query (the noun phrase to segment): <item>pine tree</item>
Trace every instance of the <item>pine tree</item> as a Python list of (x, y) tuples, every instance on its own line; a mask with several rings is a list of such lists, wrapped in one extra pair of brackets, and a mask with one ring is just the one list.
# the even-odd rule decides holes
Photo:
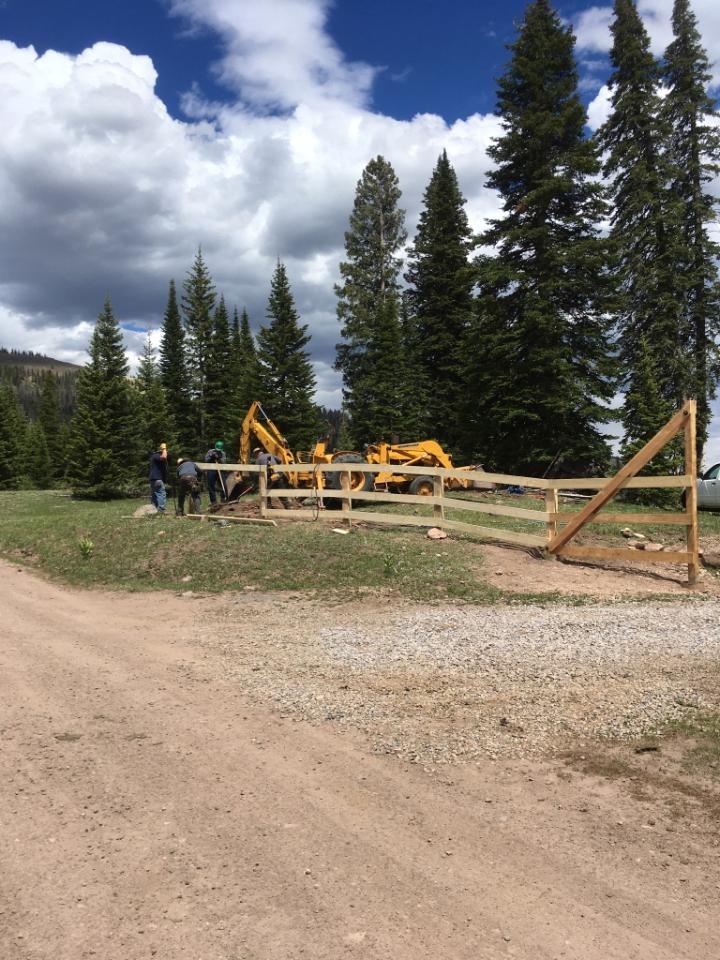
[[(658, 387), (661, 372), (657, 368), (657, 361), (643, 336), (638, 346), (638, 360), (636, 372), (630, 388), (624, 397), (623, 420), (632, 426), (633, 433), (625, 436), (620, 452), (622, 461), (629, 461), (658, 431), (658, 424), (662, 425), (670, 419), (675, 411), (672, 402), (664, 399)], [(657, 453), (642, 471), (642, 475), (661, 476), (680, 472), (683, 461), (683, 452), (679, 439), (675, 438)], [(632, 501), (662, 506), (670, 504), (676, 496), (675, 491), (652, 488), (631, 490)]]
[(250, 327), (249, 315), (244, 307), (241, 319), (235, 309), (231, 334), (231, 347), (233, 376), (232, 381), (232, 405), (234, 432), (238, 430), (253, 400), (265, 399), (261, 397), (260, 372), (255, 342)]
[(367, 355), (368, 363), (373, 372), (373, 376), (365, 380), (363, 387), (363, 428), (367, 437), (374, 441), (384, 440), (395, 443), (394, 437), (403, 442), (415, 439), (406, 435), (407, 424), (403, 413), (408, 409), (412, 384), (404, 373), (406, 369), (404, 347), (399, 319), (399, 305), (397, 297), (387, 296), (379, 307), (375, 323), (374, 335), (368, 346)]
[(261, 390), (260, 381), (260, 371), (256, 345), (250, 327), (249, 318), (245, 308), (242, 315), (240, 336), (241, 348), (243, 359), (243, 368), (240, 382), (242, 390), (243, 403), (242, 408), (246, 412), (253, 400), (257, 398)]
[(71, 427), (68, 475), (75, 495), (88, 498), (105, 499), (120, 495), (127, 490), (136, 473), (135, 454), (135, 433), (128, 380), (129, 370), (123, 347), (122, 333), (108, 296), (94, 329), (89, 346), (90, 362), (82, 369), (77, 382), (77, 404)]
[[(368, 398), (380, 398), (385, 390), (388, 398), (381, 403), (387, 408), (395, 389), (394, 384), (381, 382), (371, 359), (371, 347), (377, 335), (379, 325), (386, 321), (398, 298), (401, 261), (399, 254), (407, 236), (404, 224), (405, 214), (398, 204), (401, 195), (396, 175), (390, 163), (380, 155), (368, 163), (358, 183), (348, 230), (345, 234), (346, 259), (340, 265), (341, 283), (334, 288), (338, 299), (337, 315), (340, 322), (342, 342), (337, 346), (336, 368), (342, 372), (344, 405), (350, 421), (350, 434), (356, 446), (373, 440)], [(403, 413), (398, 410), (396, 416), (401, 419)]]
[(408, 369), (423, 411), (422, 436), (433, 436), (451, 448), (458, 445), (462, 428), (460, 412), (464, 404), (465, 386), (458, 374), (464, 363), (467, 334), (473, 312), (473, 289), (475, 282), (475, 269), (468, 261), (472, 236), (455, 172), (444, 150), (439, 158), (424, 196), (424, 202), (405, 278), (411, 286), (407, 297), (411, 313), (411, 363)]
[(266, 315), (269, 323), (261, 328), (257, 336), (258, 356), (263, 403), (268, 413), (283, 432), (291, 447), (309, 448), (317, 438), (318, 416), (314, 400), (316, 382), (307, 347), (310, 341), (306, 325), (300, 324), (285, 266), (278, 261), (272, 280)]
[(171, 460), (179, 454), (188, 453), (180, 445), (174, 420), (169, 410), (158, 364), (155, 358), (155, 353), (148, 336), (138, 368), (138, 372), (133, 384), (133, 396), (135, 416), (137, 445), (136, 462), (140, 471), (138, 479), (146, 480), (148, 459), (162, 441), (167, 444)]
[(697, 28), (697, 22), (687, 0), (675, 0), (672, 19), (674, 39), (666, 51), (663, 76), (669, 90), (662, 104), (662, 116), (669, 133), (670, 155), (673, 164), (671, 184), (674, 195), (680, 202), (680, 252), (682, 260), (674, 270), (675, 289), (681, 298), (681, 336), (688, 359), (688, 379), (684, 393), (697, 399), (697, 454), (701, 463), (711, 414), (710, 401), (716, 394), (719, 371), (716, 343), (720, 329), (720, 298), (717, 267), (720, 248), (709, 236), (708, 227), (716, 218), (715, 201), (707, 186), (720, 173), (720, 141), (716, 103), (707, 92), (711, 77), (709, 62)]
[(194, 411), (194, 426), (195, 436), (193, 445), (199, 449), (205, 441), (208, 432), (207, 428), (208, 402), (207, 396), (208, 382), (208, 356), (210, 351), (213, 328), (213, 315), (216, 297), (214, 284), (203, 259), (201, 250), (198, 250), (193, 266), (183, 284), (182, 308), (184, 316), (190, 388)]
[(240, 319), (237, 307), (234, 307), (230, 330), (230, 377), (232, 396), (232, 413), (236, 422), (242, 407), (240, 400), (240, 384), (243, 374), (245, 360)]
[(599, 164), (593, 143), (584, 136), (585, 114), (579, 95), (573, 36), (546, 0), (536, 0), (528, 6), (516, 40), (510, 47), (512, 58), (499, 82), (498, 109), (504, 131), (488, 151), (496, 164), (487, 181), (500, 192), (505, 216), (493, 222), (481, 240), (497, 252), (478, 260), (481, 295), (470, 339), (465, 371), (469, 400), (466, 422), (472, 428), (464, 443), (468, 456), (480, 452), (483, 462), (509, 472), (543, 475), (554, 461), (563, 472), (594, 473), (606, 469), (610, 450), (598, 426), (610, 416), (604, 404), (612, 396), (604, 287), (606, 251), (598, 226), (605, 211), (601, 189), (596, 180)]
[(318, 406), (318, 415), (321, 426), (318, 436), (324, 437), (327, 442), (327, 448), (330, 450), (337, 450), (344, 449), (346, 445), (343, 440), (343, 435), (345, 420), (343, 412), (338, 409), (333, 409), (322, 406)]
[(42, 428), (50, 460), (49, 471), (50, 487), (64, 479), (66, 464), (66, 439), (60, 415), (57, 378), (53, 370), (46, 370), (43, 375), (37, 413), (38, 421)]
[[(425, 368), (423, 360), (419, 353), (420, 341), (417, 330), (417, 319), (410, 306), (410, 292), (406, 288), (401, 297), (399, 303), (399, 333), (401, 348), (397, 363), (396, 377), (400, 379), (404, 388), (400, 399), (402, 416), (399, 429), (402, 433), (403, 441), (411, 442), (418, 439), (440, 439), (443, 444), (449, 447), (451, 443), (442, 423), (429, 423), (427, 411), (427, 383), (432, 381), (432, 372)], [(456, 376), (460, 381), (460, 370), (456, 370)], [(455, 419), (458, 420), (458, 411), (454, 412)]]
[(163, 320), (162, 335), (159, 353), (159, 370), (168, 410), (176, 427), (181, 448), (188, 451), (194, 449), (196, 442), (196, 431), (194, 425), (185, 343), (185, 334), (178, 306), (175, 283), (171, 280), (169, 286), (168, 300)]
[(33, 486), (39, 489), (49, 489), (54, 486), (53, 463), (44, 429), (41, 423), (38, 419), (28, 425), (27, 434), (27, 455), (25, 465), (28, 476)]
[(239, 438), (239, 425), (233, 422), (232, 411), (232, 356), (229, 319), (224, 297), (221, 295), (213, 317), (213, 322), (207, 359), (206, 420), (206, 441), (213, 444), (217, 439), (232, 440), (232, 447), (236, 447), (235, 440)]
[(28, 473), (27, 456), (27, 438), (28, 424), (18, 401), (15, 391), (11, 384), (0, 384), (0, 489), (11, 490), (26, 486)]
[[(634, 396), (647, 386), (640, 344), (645, 343), (659, 396), (649, 407), (661, 415), (682, 403), (689, 373), (682, 332), (682, 313), (677, 268), (682, 261), (680, 226), (681, 216), (678, 201), (670, 186), (672, 174), (671, 154), (667, 149), (669, 131), (662, 119), (658, 90), (659, 67), (650, 51), (648, 35), (632, 0), (615, 0), (611, 60), (614, 68), (609, 81), (612, 107), (610, 116), (597, 135), (605, 152), (604, 173), (610, 184), (613, 202), (611, 224), (614, 278), (620, 298), (616, 309), (622, 382), (625, 392)], [(636, 404), (626, 404), (622, 418), (627, 442), (642, 434), (647, 424), (634, 422)], [(653, 433), (663, 425), (656, 422)]]

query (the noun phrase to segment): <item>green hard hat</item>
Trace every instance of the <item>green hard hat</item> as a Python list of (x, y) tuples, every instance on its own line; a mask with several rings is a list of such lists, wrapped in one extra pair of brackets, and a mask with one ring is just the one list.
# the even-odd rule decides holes
[(224, 449), (224, 445), (223, 441), (218, 440), (215, 444), (215, 449), (219, 450), (223, 450)]

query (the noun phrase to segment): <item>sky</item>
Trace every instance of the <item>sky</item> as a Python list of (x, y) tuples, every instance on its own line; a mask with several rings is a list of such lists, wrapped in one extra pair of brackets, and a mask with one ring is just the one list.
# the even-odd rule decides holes
[[(308, 325), (320, 404), (341, 406), (340, 381), (332, 366), (339, 332), (333, 291), (357, 183), (368, 160), (382, 153), (398, 174), (411, 239), (428, 181), (443, 148), (456, 170), (472, 228), (479, 231), (498, 211), (497, 197), (486, 188), (487, 148), (500, 131), (495, 111), (496, 86), (526, 4), (517, 0), (73, 0), (0, 0), (0, 347), (38, 351), (63, 360), (84, 363), (93, 326), (107, 295), (123, 328), (129, 359), (135, 364), (148, 335), (156, 347), (171, 278), (181, 287), (199, 247), (216, 285), (229, 307), (247, 308), (254, 332), (264, 323), (271, 278), (278, 259), (285, 264), (301, 321)], [(606, 117), (610, 6), (568, 0), (555, 8), (575, 30), (582, 89), (592, 130)], [(714, 83), (720, 83), (720, 2), (695, 0), (692, 5), (714, 70)], [(638, 0), (657, 55), (669, 43), (672, 0)], [(720, 418), (716, 418), (708, 456), (720, 461)]]

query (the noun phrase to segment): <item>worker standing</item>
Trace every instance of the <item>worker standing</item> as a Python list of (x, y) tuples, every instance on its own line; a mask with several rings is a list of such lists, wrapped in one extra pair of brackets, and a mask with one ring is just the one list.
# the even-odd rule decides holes
[(164, 515), (166, 507), (166, 492), (165, 485), (167, 481), (167, 444), (161, 443), (156, 451), (151, 455), (150, 462), (149, 476), (150, 490), (150, 500), (157, 510), (158, 514)]
[(206, 471), (206, 477), (209, 497), (211, 506), (215, 504), (217, 500), (217, 483), (219, 482), (221, 503), (227, 501), (227, 494), (224, 477), (218, 465), (227, 462), (223, 441), (218, 440), (210, 450), (208, 450), (205, 456), (205, 463), (210, 463), (215, 465), (215, 469)]

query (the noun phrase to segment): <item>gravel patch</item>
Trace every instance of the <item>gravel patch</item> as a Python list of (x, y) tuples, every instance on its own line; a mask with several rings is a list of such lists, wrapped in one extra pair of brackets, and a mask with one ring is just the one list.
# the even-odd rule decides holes
[[(403, 606), (359, 604), (329, 608), (309, 603), (254, 606), (243, 601), (220, 641), (231, 681), (242, 683), (253, 700), (272, 703), (285, 715), (364, 731), (378, 752), (394, 753), (421, 763), (469, 761), (483, 757), (551, 755), (579, 742), (597, 737), (632, 738), (660, 730), (667, 722), (699, 709), (720, 710), (720, 636), (717, 601), (616, 604), (592, 606)], [(260, 640), (251, 625), (262, 618), (267, 627)]]

